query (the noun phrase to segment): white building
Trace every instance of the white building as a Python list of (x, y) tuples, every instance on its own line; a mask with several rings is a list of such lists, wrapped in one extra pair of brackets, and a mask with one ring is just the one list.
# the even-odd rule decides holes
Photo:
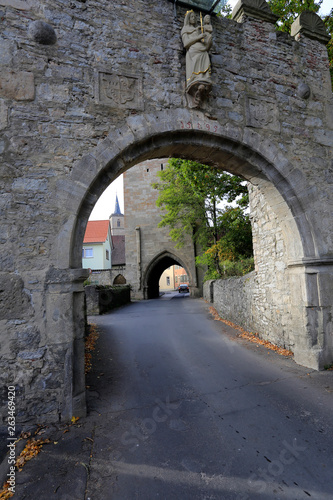
[(112, 264), (111, 263), (112, 243), (110, 223), (109, 220), (102, 220), (98, 221), (88, 221), (83, 243), (82, 256), (82, 268), (89, 268), (92, 270), (98, 270), (111, 269)]

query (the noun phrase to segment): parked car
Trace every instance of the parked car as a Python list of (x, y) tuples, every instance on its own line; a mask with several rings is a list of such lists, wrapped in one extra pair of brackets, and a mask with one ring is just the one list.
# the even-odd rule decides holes
[(178, 288), (179, 293), (189, 293), (189, 286), (186, 284), (180, 284)]

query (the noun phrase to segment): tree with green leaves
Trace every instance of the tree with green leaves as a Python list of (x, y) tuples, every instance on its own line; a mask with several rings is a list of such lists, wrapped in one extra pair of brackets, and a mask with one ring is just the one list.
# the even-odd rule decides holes
[[(223, 274), (219, 261), (227, 256), (228, 260), (234, 260), (242, 256), (252, 256), (252, 235), (249, 217), (244, 212), (248, 205), (248, 194), (246, 185), (242, 179), (216, 168), (191, 161), (172, 158), (169, 162), (167, 168), (159, 173), (159, 181), (153, 184), (154, 188), (159, 190), (159, 196), (157, 200), (157, 206), (164, 208), (164, 213), (158, 227), (170, 227), (170, 236), (176, 243), (176, 247), (181, 247), (190, 235), (203, 254), (207, 252), (207, 258), (200, 262), (214, 268), (215, 272), (219, 275)], [(230, 203), (236, 200), (237, 207), (221, 207), (221, 202)]]
[(331, 38), (327, 46), (330, 70), (332, 86), (333, 89), (333, 8), (332, 8), (329, 14), (323, 18), (328, 33), (331, 37)]

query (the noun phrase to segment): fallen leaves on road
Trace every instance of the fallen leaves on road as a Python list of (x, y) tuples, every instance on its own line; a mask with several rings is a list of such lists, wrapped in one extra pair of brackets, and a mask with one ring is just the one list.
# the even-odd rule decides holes
[[(51, 442), (50, 439), (40, 439), (30, 438), (31, 432), (27, 433), (23, 433), (17, 442), (23, 439), (29, 438), (24, 448), (16, 460), (15, 464), (18, 471), (22, 471), (23, 466), (30, 460), (36, 456), (40, 452), (43, 445)], [(9, 490), (10, 484), (6, 482), (0, 492), (0, 500), (7, 500), (13, 497), (14, 493)]]
[(293, 356), (293, 352), (289, 350), (279, 347), (268, 341), (259, 338), (259, 335), (256, 333), (248, 332), (241, 327), (236, 325), (231, 322), (220, 317), (218, 313), (215, 308), (211, 306), (209, 310), (215, 321), (220, 321), (237, 330), (241, 332), (238, 336), (245, 339), (260, 345), (262, 345), (268, 349), (272, 350), (276, 352), (281, 355), (289, 357)]
[(19, 456), (16, 461), (16, 466), (19, 471), (21, 471), (26, 462), (27, 462), (33, 458), (40, 452), (43, 445), (49, 443), (51, 443), (50, 439), (40, 439), (30, 438), (32, 439), (28, 439), (25, 447)]
[[(27, 432), (22, 432), (19, 438), (15, 442), (15, 444), (24, 439), (27, 440), (24, 448), (20, 454), (17, 458), (15, 463), (17, 471), (20, 472), (22, 471), (24, 465), (39, 454), (44, 444), (57, 444), (59, 443), (48, 438), (43, 439), (41, 438), (31, 437), (31, 432), (29, 431)], [(11, 486), (7, 480), (3, 485), (2, 489), (0, 489), (0, 500), (8, 500), (16, 494), (9, 490)], [(70, 423), (66, 426), (64, 433), (69, 432), (71, 426), (77, 427), (78, 426), (77, 422), (80, 418), (73, 416)], [(48, 426), (39, 426), (35, 432), (34, 431), (34, 436), (39, 436), (47, 432)]]
[(89, 333), (86, 338), (85, 343), (85, 374), (86, 374), (91, 370), (92, 366), (92, 353), (95, 348), (96, 343), (99, 336), (99, 334), (97, 330), (97, 326), (94, 324), (90, 324), (89, 327)]
[(5, 482), (2, 489), (0, 492), (0, 499), (3, 500), (7, 500), (11, 498), (14, 494), (13, 492), (9, 490), (10, 485), (7, 481), (6, 484)]

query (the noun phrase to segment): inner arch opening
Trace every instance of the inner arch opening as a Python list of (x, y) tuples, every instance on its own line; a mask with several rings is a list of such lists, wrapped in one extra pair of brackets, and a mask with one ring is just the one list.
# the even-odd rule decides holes
[(190, 286), (193, 286), (193, 279), (190, 272), (187, 268), (186, 264), (179, 258), (171, 254), (166, 252), (156, 257), (152, 261), (148, 266), (144, 278), (144, 295), (146, 299), (151, 299), (158, 298), (160, 294), (159, 287), (159, 281), (162, 274), (166, 269), (174, 265), (179, 265), (185, 269), (186, 273), (189, 278)]

